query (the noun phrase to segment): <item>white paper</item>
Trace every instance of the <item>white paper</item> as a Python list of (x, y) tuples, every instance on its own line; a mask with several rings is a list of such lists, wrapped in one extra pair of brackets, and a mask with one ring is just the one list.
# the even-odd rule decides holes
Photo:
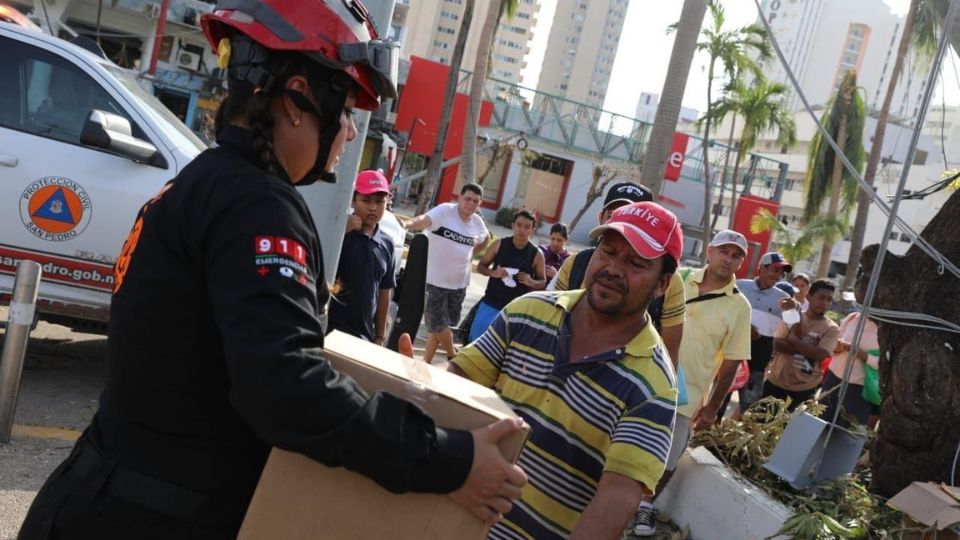
[(503, 268), (509, 274), (505, 277), (501, 278), (504, 285), (511, 288), (516, 287), (517, 283), (513, 277), (519, 272), (519, 269), (513, 268)]

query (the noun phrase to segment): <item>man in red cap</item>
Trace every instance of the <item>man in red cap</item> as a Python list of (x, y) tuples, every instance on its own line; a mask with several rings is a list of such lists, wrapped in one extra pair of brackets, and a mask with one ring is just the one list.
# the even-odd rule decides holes
[(532, 292), (511, 302), (497, 316), (486, 332), (452, 359), (449, 370), (496, 390), (533, 429), (518, 462), (530, 478), (521, 498), (491, 532), (491, 538), (530, 537), (540, 539), (568, 538), (618, 539), (632, 517), (644, 492), (654, 491), (668, 456), (675, 415), (677, 391), (674, 367), (647, 313), (647, 305), (666, 291), (682, 251), (682, 231), (675, 215), (653, 202), (639, 202), (616, 209), (609, 220), (590, 233), (599, 243), (585, 272), (584, 290)]
[(380, 230), (379, 223), (385, 212), (387, 202), (390, 196), (389, 183), (381, 172), (373, 170), (366, 170), (359, 173), (356, 179), (352, 203), (353, 214), (348, 218), (336, 276), (334, 295), (329, 305), (328, 331), (339, 330), (368, 340), (379, 345), (383, 344), (391, 292), (396, 287), (394, 271), (393, 239)]

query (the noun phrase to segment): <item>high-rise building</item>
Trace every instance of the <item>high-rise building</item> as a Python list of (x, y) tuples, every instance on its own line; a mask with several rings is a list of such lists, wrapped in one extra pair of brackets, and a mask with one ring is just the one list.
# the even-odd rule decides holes
[(537, 86), (538, 91), (586, 104), (599, 109), (603, 106), (625, 18), (629, 0), (562, 0), (557, 2), (556, 10), (548, 40), (542, 69)]
[[(835, 92), (846, 71), (852, 69), (857, 72), (857, 85), (865, 89), (864, 98), (867, 108), (880, 109), (896, 56), (905, 17), (893, 14), (883, 0), (763, 0), (762, 11), (770, 23), (773, 33), (810, 104), (814, 106), (827, 104)], [(894, 117), (909, 122), (917, 116), (928, 69), (923, 62), (909, 59), (892, 103), (891, 112)], [(762, 62), (763, 71), (769, 79), (783, 83), (792, 88), (780, 60), (774, 57)], [(789, 103), (792, 109), (799, 110), (803, 104), (793, 91)]]
[[(400, 23), (395, 16), (394, 26), (401, 39), (401, 58), (409, 58), (412, 54), (449, 65), (463, 16), (463, 0), (399, 0), (396, 8), (404, 10), (404, 20)], [(503, 15), (495, 35), (487, 72), (487, 77), (513, 84), (522, 84), (521, 71), (525, 65), (524, 58), (529, 51), (529, 44), (540, 7), (539, 0), (519, 0), (518, 10), (511, 19)], [(476, 0), (472, 22), (461, 65), (462, 69), (472, 71), (478, 45), (484, 21), (491, 3), (485, 0)]]

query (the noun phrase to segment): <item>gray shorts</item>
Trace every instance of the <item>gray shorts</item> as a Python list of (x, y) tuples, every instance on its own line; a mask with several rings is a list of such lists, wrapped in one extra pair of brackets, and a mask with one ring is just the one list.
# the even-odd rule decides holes
[(466, 288), (453, 290), (426, 284), (426, 299), (424, 317), (429, 333), (440, 333), (458, 324), (463, 302), (465, 298)]
[(691, 437), (690, 424), (691, 420), (687, 417), (677, 413), (676, 417), (671, 446), (667, 461), (665, 467), (667, 471), (675, 471), (680, 458), (687, 447)]

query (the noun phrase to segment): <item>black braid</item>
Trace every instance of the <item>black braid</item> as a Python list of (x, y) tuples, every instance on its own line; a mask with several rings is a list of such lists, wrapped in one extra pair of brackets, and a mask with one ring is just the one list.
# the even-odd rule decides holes
[(274, 146), (273, 139), (274, 119), (271, 107), (271, 98), (264, 92), (252, 95), (249, 122), (253, 135), (252, 143), (254, 155), (252, 157), (257, 165), (272, 175), (277, 175), (278, 173), (274, 156)]
[[(291, 76), (299, 74), (307, 77), (316, 103), (323, 114), (323, 96), (329, 91), (334, 72), (299, 54), (273, 51), (264, 68), (276, 78), (266, 90), (258, 89), (245, 80), (231, 77), (229, 81), (229, 92), (219, 108), (216, 116), (215, 129), (217, 136), (229, 122), (245, 119), (253, 133), (253, 160), (260, 167), (272, 175), (278, 175), (279, 167), (275, 157), (273, 135), (275, 120), (271, 105), (274, 99), (282, 94), (286, 82)], [(335, 118), (326, 118), (325, 113), (320, 122), (340, 122)]]

